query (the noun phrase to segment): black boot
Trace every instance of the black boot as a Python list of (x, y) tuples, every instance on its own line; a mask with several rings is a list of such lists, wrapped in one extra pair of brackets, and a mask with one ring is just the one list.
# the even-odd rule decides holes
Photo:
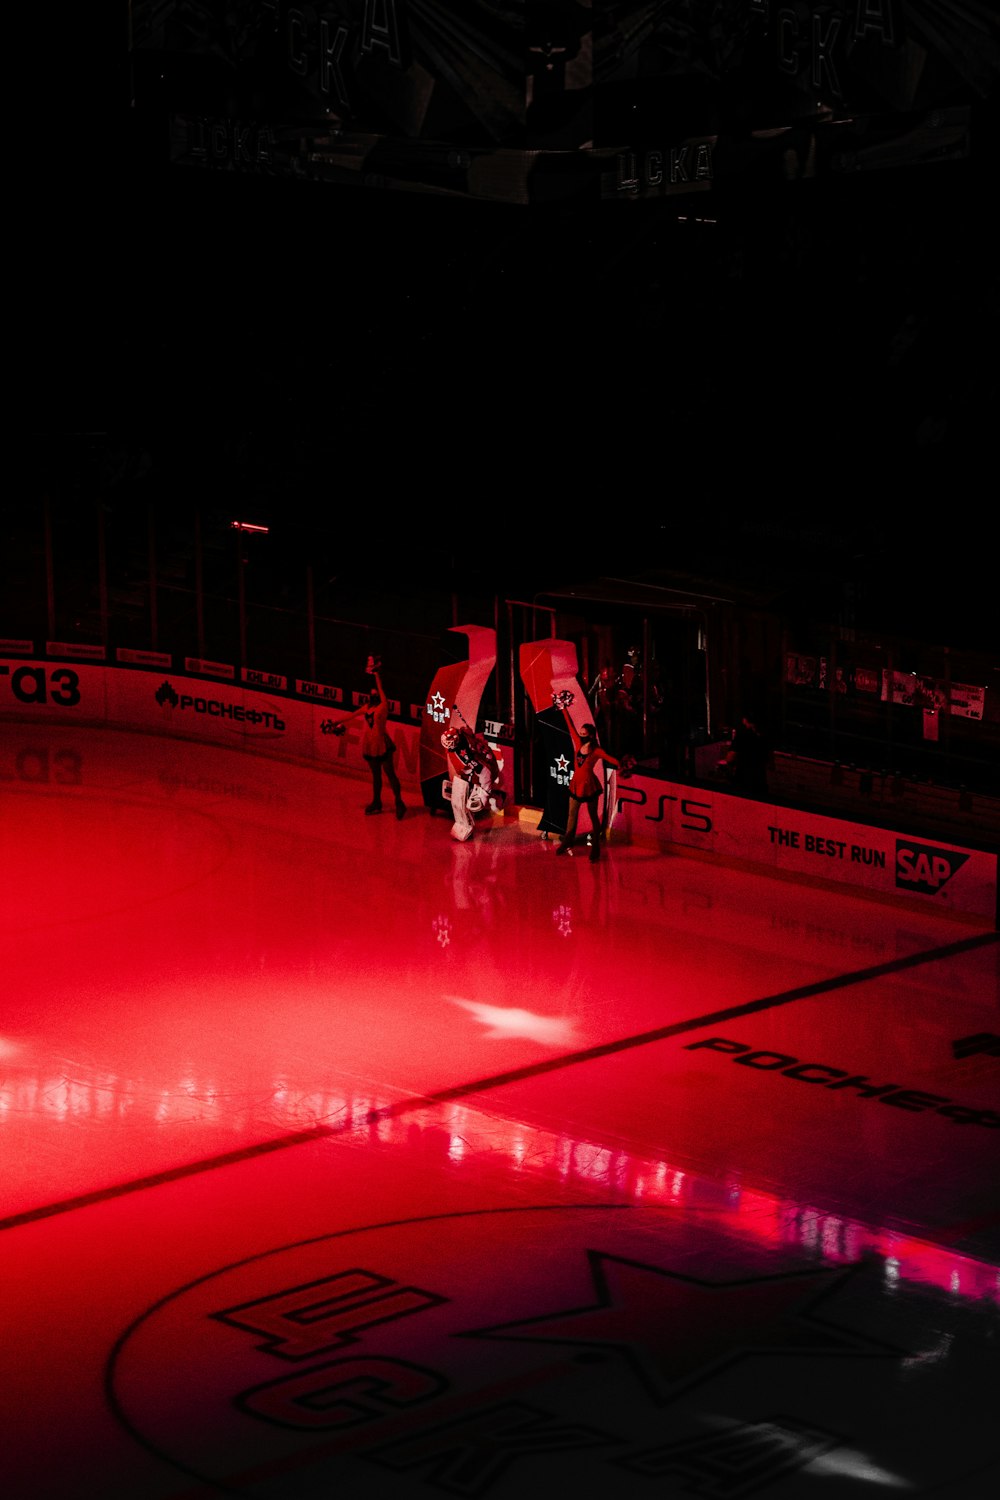
[(397, 820), (401, 820), (404, 818), (406, 811), (405, 805), (401, 799), (397, 799), (395, 805), (395, 812)]
[(382, 807), (380, 802), (372, 802), (364, 808), (365, 815), (371, 815), (381, 813)]

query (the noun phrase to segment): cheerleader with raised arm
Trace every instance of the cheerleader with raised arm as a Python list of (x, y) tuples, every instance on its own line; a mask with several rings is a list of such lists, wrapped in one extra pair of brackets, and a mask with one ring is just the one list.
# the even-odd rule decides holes
[(401, 820), (405, 815), (406, 808), (402, 798), (400, 782), (394, 764), (395, 747), (387, 728), (389, 708), (380, 673), (381, 663), (379, 658), (369, 657), (366, 669), (373, 678), (374, 683), (365, 700), (356, 711), (334, 726), (334, 734), (343, 736), (350, 721), (362, 717), (365, 725), (360, 750), (370, 770), (372, 781), (372, 799), (364, 810), (366, 815), (380, 814), (382, 810), (382, 790), (383, 774), (394, 796), (396, 817)]
[(574, 700), (574, 695), (568, 691), (554, 695), (554, 701), (562, 710), (572, 740), (574, 755), (574, 767), (569, 786), (569, 804), (566, 828), (556, 847), (556, 855), (568, 854), (576, 840), (580, 807), (587, 806), (591, 825), (591, 840), (589, 857), (593, 862), (600, 858), (602, 827), (600, 804), (603, 788), (594, 768), (601, 762), (613, 769), (622, 769), (622, 762), (598, 745), (596, 727), (588, 722), (578, 731), (567, 710)]

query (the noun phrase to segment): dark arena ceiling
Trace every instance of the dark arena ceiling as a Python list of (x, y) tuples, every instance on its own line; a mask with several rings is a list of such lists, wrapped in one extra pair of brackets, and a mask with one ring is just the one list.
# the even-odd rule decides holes
[[(413, 547), (552, 585), (663, 570), (772, 595), (859, 567), (893, 579), (893, 599), (988, 596), (993, 575), (983, 496), (998, 396), (992, 349), (999, 305), (994, 204), (1000, 47), (995, 9), (918, 0), (862, 10), (819, 4), (781, 12), (824, 39), (818, 58), (778, 50), (777, 19), (762, 2), (713, 10), (692, 4), (472, 7), (462, 25), (477, 29), (495, 86), (492, 111), (469, 90), (470, 52), (430, 4), (411, 7), (411, 49), (391, 56), (390, 38), (353, 40), (352, 107), (325, 113), (344, 139), (373, 133), (401, 148), (357, 184), (273, 150), (270, 170), (242, 170), (228, 125), (226, 160), (181, 161), (170, 122), (185, 116), (316, 121), (316, 80), (258, 24), (289, 7), (231, 6), (229, 31), (192, 36), (189, 12), (133, 4), (131, 25), (76, 20), (42, 27), (59, 99), (42, 122), (22, 258), (28, 310), (21, 375), (32, 491), (175, 495), (186, 504), (251, 507), (344, 537), (360, 568), (381, 547), (383, 566), (402, 566)], [(573, 92), (591, 97), (594, 145), (655, 173), (659, 143), (710, 138), (719, 170), (708, 191), (657, 195), (648, 189), (530, 204), (488, 199), (422, 181), (432, 129), (459, 151), (563, 152), (574, 143)], [(576, 49), (558, 100), (543, 88), (550, 61)], [(332, 0), (317, 13), (356, 28), (358, 5)], [(535, 75), (507, 41), (524, 33), (527, 17)], [(535, 111), (516, 118), (499, 105), (530, 97)], [(409, 79), (406, 108), (388, 84)], [(422, 79), (427, 109), (411, 114)]]

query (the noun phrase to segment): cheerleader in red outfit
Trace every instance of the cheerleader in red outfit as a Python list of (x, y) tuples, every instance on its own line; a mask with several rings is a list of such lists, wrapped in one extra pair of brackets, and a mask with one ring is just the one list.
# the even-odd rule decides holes
[(389, 706), (380, 675), (380, 659), (369, 657), (366, 670), (374, 678), (374, 686), (368, 693), (366, 701), (352, 714), (335, 726), (333, 732), (338, 736), (345, 733), (347, 722), (362, 716), (365, 724), (361, 746), (362, 755), (369, 767), (372, 779), (372, 800), (364, 809), (366, 815), (380, 814), (382, 810), (382, 790), (383, 772), (393, 794), (397, 820), (405, 816), (406, 808), (402, 798), (401, 785), (394, 766), (395, 745), (388, 732)]
[(564, 692), (557, 700), (562, 709), (573, 744), (575, 765), (569, 784), (569, 805), (566, 829), (556, 848), (557, 856), (569, 852), (575, 842), (581, 805), (587, 805), (591, 824), (591, 844), (589, 857), (592, 862), (600, 859), (601, 819), (599, 808), (602, 788), (594, 767), (601, 762), (614, 769), (622, 769), (622, 763), (597, 744), (596, 729), (593, 724), (584, 724), (579, 734), (568, 713), (568, 704), (572, 702), (572, 695)]

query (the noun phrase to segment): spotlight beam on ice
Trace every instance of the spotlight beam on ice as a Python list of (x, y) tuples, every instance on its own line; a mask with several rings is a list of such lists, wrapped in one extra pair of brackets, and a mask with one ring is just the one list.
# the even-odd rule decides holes
[(522, 1008), (497, 1006), (466, 1000), (456, 996), (447, 996), (452, 1003), (460, 1006), (489, 1029), (485, 1034), (491, 1038), (525, 1038), (549, 1045), (564, 1045), (573, 1041), (576, 1035), (574, 1022), (568, 1017), (547, 1017)]

